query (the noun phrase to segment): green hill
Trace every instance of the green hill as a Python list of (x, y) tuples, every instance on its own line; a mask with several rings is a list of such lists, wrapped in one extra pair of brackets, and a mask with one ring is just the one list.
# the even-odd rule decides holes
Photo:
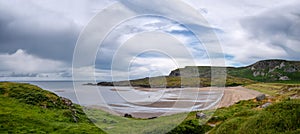
[[(211, 70), (217, 70), (221, 68), (222, 70), (226, 70), (227, 74), (227, 75), (240, 78), (245, 78), (250, 79), (256, 81), (264, 82), (287, 81), (295, 81), (300, 82), (300, 62), (298, 61), (275, 60), (274, 60), (262, 60), (264, 61), (259, 61), (251, 65), (244, 67), (219, 67), (199, 66), (195, 67), (191, 66), (174, 70), (168, 75), (171, 76), (194, 76), (195, 74), (199, 74), (198, 76), (202, 78), (210, 78), (212, 73)], [(222, 72), (213, 72), (216, 74), (220, 74), (224, 72)], [(195, 70), (199, 70), (196, 73)]]
[(215, 78), (213, 84), (211, 78), (191, 77), (170, 76), (160, 76), (158, 77), (154, 77), (148, 78), (150, 77), (145, 78), (127, 81), (106, 82), (99, 82), (98, 85), (101, 86), (129, 86), (140, 87), (151, 88), (149, 87), (156, 88), (165, 88), (163, 87), (170, 88), (193, 87), (199, 87), (218, 86), (223, 86), (221, 85), (230, 86), (246, 85), (248, 84), (255, 83), (255, 81), (245, 78), (240, 78), (231, 76), (227, 76), (227, 78)]
[[(284, 82), (289, 83), (293, 82), (295, 83), (300, 82), (300, 61), (272, 60), (263, 60), (265, 61), (260, 61), (248, 66), (244, 67), (222, 67), (200, 66), (188, 66), (184, 68), (179, 68), (172, 71), (170, 73), (168, 76), (149, 77), (127, 81), (103, 82), (99, 82), (98, 85), (105, 86), (127, 86), (152, 87), (165, 87), (169, 88), (178, 87), (195, 87), (220, 86), (224, 85), (227, 86), (248, 85), (257, 82)], [(213, 73), (214, 77), (211, 77)]]
[(65, 98), (59, 97), (53, 93), (43, 90), (39, 87), (28, 84), (15, 83), (7, 82), (0, 82), (0, 133), (105, 133), (93, 124), (87, 117), (79, 105), (74, 104), (69, 100)]

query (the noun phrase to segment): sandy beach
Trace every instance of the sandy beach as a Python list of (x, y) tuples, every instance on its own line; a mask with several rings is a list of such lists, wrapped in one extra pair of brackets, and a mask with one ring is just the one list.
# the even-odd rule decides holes
[[(248, 89), (240, 86), (236, 87), (230, 87), (222, 88), (224, 89), (224, 93), (219, 103), (218, 103), (213, 107), (216, 108), (227, 107), (234, 104), (239, 101), (242, 100), (247, 100), (255, 98), (257, 95), (261, 94), (260, 92), (253, 90)], [(171, 113), (153, 112), (132, 112), (127, 114), (131, 114), (134, 118), (149, 118), (158, 117), (160, 116), (173, 114), (175, 114), (171, 112)], [(171, 107), (175, 104), (176, 100), (172, 101), (174, 102), (163, 101), (159, 101), (151, 104), (146, 105), (149, 107)], [(110, 109), (106, 107), (94, 106), (90, 106), (93, 108), (95, 108), (100, 109), (113, 114), (122, 116), (127, 112), (119, 112), (113, 111)], [(188, 89), (191, 90), (212, 91), (218, 91), (222, 90), (223, 89), (213, 87), (206, 87), (204, 88), (200, 88)], [(152, 89), (148, 89), (140, 88), (136, 90), (144, 90), (142, 91), (149, 90), (151, 91)], [(153, 90), (157, 90), (158, 89), (153, 89)], [(198, 104), (197, 102), (196, 105)]]
[[(252, 99), (261, 94), (260, 92), (246, 88), (241, 86), (236, 86), (238, 87), (225, 87), (224, 90), (224, 94), (220, 102), (219, 104), (218, 102), (217, 108), (226, 107), (230, 106), (241, 100), (247, 100)], [(191, 90), (196, 90), (207, 91), (222, 90), (222, 89), (215, 87), (202, 87), (204, 88), (200, 88), (188, 89)], [(151, 105), (152, 106), (156, 106), (167, 105), (163, 102), (156, 102)], [(153, 89), (152, 89), (146, 88), (137, 88), (137, 90), (149, 91), (153, 91)], [(179, 99), (173, 99), (174, 100), (181, 100)], [(169, 105), (172, 105), (172, 103), (169, 103)], [(172, 99), (171, 97), (170, 100), (172, 100)], [(155, 90), (157, 90), (158, 89), (154, 89)]]
[(224, 91), (224, 94), (221, 100), (221, 101), (217, 107), (219, 108), (222, 107), (227, 107), (232, 105), (241, 100), (247, 100), (252, 99), (261, 94), (260, 92), (253, 90), (248, 89), (240, 86), (236, 87), (226, 87)]

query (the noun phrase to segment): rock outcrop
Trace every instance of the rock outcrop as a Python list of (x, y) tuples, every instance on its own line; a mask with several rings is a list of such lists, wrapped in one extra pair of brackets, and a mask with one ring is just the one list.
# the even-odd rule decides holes
[(260, 77), (263, 79), (267, 79), (270, 81), (282, 80), (283, 81), (287, 80), (291, 80), (289, 76), (288, 75), (292, 76), (293, 74), (291, 73), (299, 73), (300, 71), (300, 62), (293, 61), (279, 60), (265, 60), (254, 63), (246, 68), (250, 70), (251, 70), (253, 75), (253, 77)]

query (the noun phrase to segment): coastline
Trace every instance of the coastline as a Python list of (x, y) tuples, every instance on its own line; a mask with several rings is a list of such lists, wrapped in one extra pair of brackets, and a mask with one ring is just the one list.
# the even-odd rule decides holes
[[(238, 87), (226, 87), (225, 86), (223, 95), (219, 102), (214, 105), (210, 108), (215, 109), (216, 109), (224, 107), (228, 107), (242, 100), (250, 100), (263, 93), (254, 90), (248, 89), (244, 87), (240, 86), (236, 86)], [(126, 114), (130, 114), (133, 118), (149, 119), (158, 117), (163, 116), (171, 115), (180, 113), (182, 112), (169, 112), (165, 113), (161, 112), (129, 112), (123, 111), (125, 112), (115, 111), (113, 110), (108, 107), (106, 107), (94, 105), (95, 106), (89, 106), (86, 108), (98, 109), (109, 113), (114, 115), (123, 116)], [(171, 106), (175, 104), (174, 103), (164, 102), (157, 102), (150, 104), (150, 106), (157, 107)], [(209, 91), (220, 90), (219, 88), (213, 87), (205, 87), (201, 88), (195, 88), (191, 90), (194, 90)], [(141, 90), (145, 91), (146, 90), (150, 92), (151, 92), (151, 88), (139, 88), (135, 90)], [(156, 90), (158, 89), (153, 89)]]

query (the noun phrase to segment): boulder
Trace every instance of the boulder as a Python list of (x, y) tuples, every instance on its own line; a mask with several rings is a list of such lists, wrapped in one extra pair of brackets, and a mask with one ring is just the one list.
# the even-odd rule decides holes
[(124, 117), (128, 118), (132, 118), (132, 115), (127, 113), (126, 114), (125, 112)]
[(260, 75), (260, 72), (255, 71), (254, 73), (253, 71), (253, 76), (255, 77)]
[(266, 103), (261, 106), (261, 108), (265, 108), (271, 105), (271, 103), (269, 102)]
[(266, 98), (265, 94), (261, 94), (257, 96), (256, 95), (256, 100), (259, 101), (261, 101), (265, 99)]
[(70, 107), (70, 105), (71, 107), (73, 103), (72, 102), (72, 101), (66, 98), (62, 97), (60, 97), (62, 101), (65, 105)]
[(155, 117), (150, 117), (147, 119), (154, 119), (158, 117), (153, 116)]
[(283, 62), (281, 63), (279, 68), (282, 69), (284, 66), (285, 68), (285, 63)]
[(278, 79), (280, 80), (284, 80), (282, 81), (286, 80), (290, 80), (288, 76), (282, 76)]
[(297, 69), (296, 68), (292, 66), (292, 67), (285, 68), (284, 71), (285, 72), (292, 73), (297, 71)]
[(196, 114), (196, 118), (199, 119), (203, 119), (207, 117), (206, 114), (205, 114), (201, 112), (197, 112)]

